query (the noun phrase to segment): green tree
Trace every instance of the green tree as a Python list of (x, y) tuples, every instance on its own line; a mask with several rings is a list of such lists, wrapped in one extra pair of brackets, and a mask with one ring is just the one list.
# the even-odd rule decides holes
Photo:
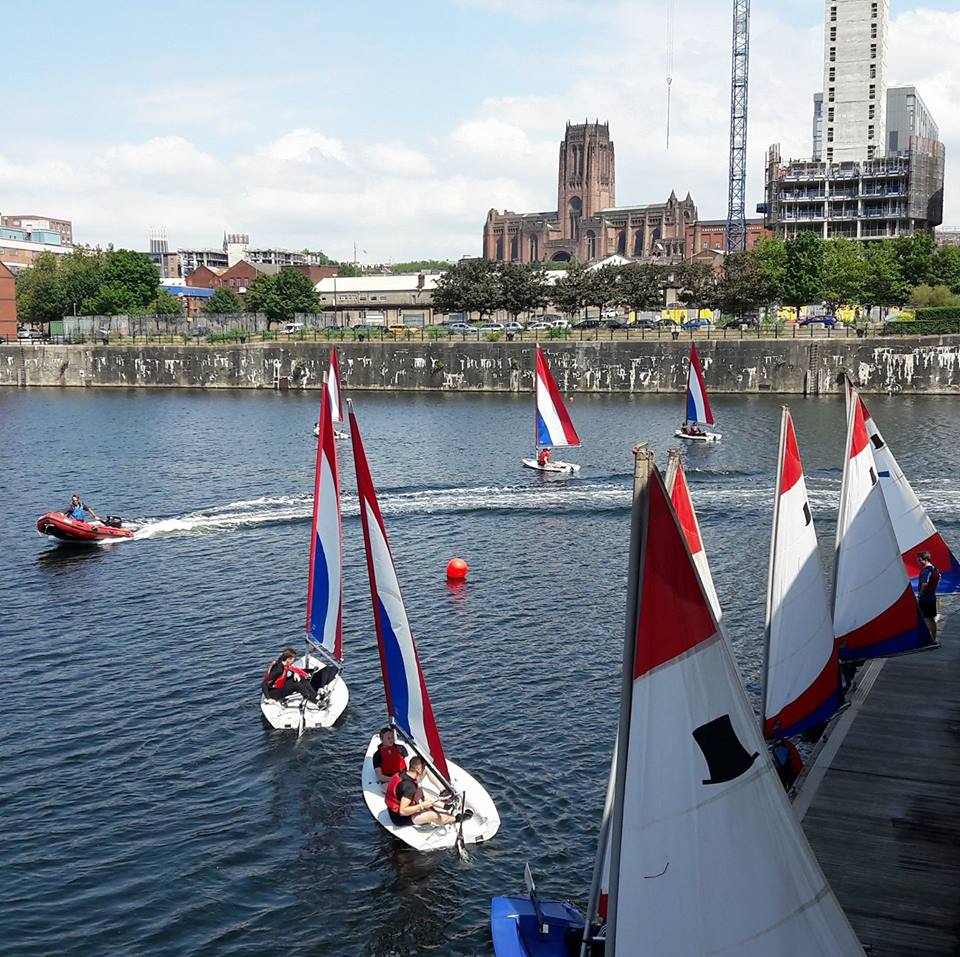
[(681, 264), (675, 269), (674, 280), (678, 289), (678, 298), (683, 302), (699, 310), (705, 308), (713, 308), (717, 303), (719, 282), (713, 266), (707, 263), (689, 261)]
[(202, 313), (218, 315), (226, 314), (238, 314), (244, 312), (244, 304), (240, 296), (233, 290), (227, 287), (221, 287), (215, 291), (202, 307)]
[(168, 291), (161, 289), (157, 294), (154, 301), (149, 307), (148, 312), (159, 317), (174, 317), (181, 316), (185, 313), (184, 305), (181, 299)]
[[(148, 310), (138, 300), (134, 293), (120, 282), (103, 282), (97, 289), (95, 293), (84, 301), (82, 311), (83, 315), (99, 315), (142, 314)], [(154, 296), (160, 291), (156, 289)]]
[(57, 280), (66, 314), (78, 314), (86, 312), (85, 305), (95, 297), (104, 280), (105, 261), (103, 252), (99, 249), (77, 247), (68, 255), (59, 257), (57, 272)]
[(550, 297), (555, 306), (565, 314), (572, 317), (576, 315), (589, 304), (594, 295), (590, 288), (592, 278), (584, 266), (578, 263), (568, 270), (564, 276), (560, 278), (554, 286)]
[(901, 306), (908, 300), (911, 289), (910, 285), (903, 276), (897, 253), (892, 244), (882, 242), (868, 246), (865, 252), (866, 263), (865, 278), (862, 296), (862, 302), (868, 313), (875, 306), (880, 306), (883, 313), (889, 306)]
[(824, 258), (823, 240), (812, 232), (806, 231), (785, 243), (785, 273), (782, 285), (782, 300), (784, 304), (798, 308), (805, 305), (822, 302), (823, 292)]
[(511, 317), (515, 318), (522, 313), (528, 313), (547, 304), (547, 294), (544, 275), (542, 270), (532, 265), (517, 263), (504, 263), (500, 270), (500, 279), (502, 306)]
[(426, 260), (403, 261), (389, 264), (389, 271), (394, 274), (408, 273), (430, 271), (444, 271), (450, 268), (453, 264), (447, 260), (425, 259)]
[(467, 260), (454, 265), (438, 279), (432, 298), (434, 308), (442, 312), (452, 312), (479, 313), (481, 319), (503, 306), (503, 292), (499, 263), (483, 260)]
[(111, 249), (104, 252), (103, 283), (114, 288), (119, 298), (128, 301), (132, 308), (146, 309), (153, 303), (157, 295), (160, 277), (158, 268), (146, 254), (124, 249)]
[(620, 275), (620, 267), (611, 265), (607, 265), (599, 268), (588, 270), (585, 276), (585, 299), (586, 305), (601, 309), (615, 299)]
[(62, 290), (58, 283), (57, 258), (56, 254), (44, 252), (36, 257), (31, 268), (19, 270), (16, 279), (16, 292), (17, 314), (20, 321), (35, 324), (61, 319), (65, 313), (65, 305), (62, 295)]
[(321, 250), (310, 250), (305, 247), (302, 251), (304, 255), (315, 257), (319, 265), (336, 265), (335, 261), (328, 256)]
[(613, 301), (629, 310), (637, 312), (660, 309), (664, 304), (664, 296), (668, 278), (666, 267), (651, 263), (631, 263), (620, 268)]
[(912, 287), (929, 281), (935, 250), (935, 244), (932, 236), (926, 232), (917, 232), (912, 235), (900, 237), (893, 241), (893, 246), (896, 259), (902, 278)]
[(948, 286), (944, 285), (931, 286), (927, 284), (922, 284), (913, 288), (909, 301), (911, 305), (918, 308), (951, 306), (960, 305), (960, 296), (951, 292)]
[(948, 287), (953, 293), (960, 294), (960, 247), (954, 246), (939, 246), (932, 255), (930, 266), (928, 280), (931, 285), (942, 285)]
[(828, 240), (824, 245), (822, 299), (834, 311), (842, 305), (859, 304), (862, 300), (867, 267), (863, 246), (855, 241), (843, 238)]
[(347, 263), (340, 263), (338, 269), (339, 277), (350, 278), (358, 277), (362, 275), (362, 271), (359, 266)]
[(305, 274), (293, 269), (287, 269), (275, 274), (264, 274), (259, 276), (252, 282), (245, 295), (246, 306), (250, 311), (265, 313), (269, 323), (291, 322), (297, 313), (316, 313), (320, 311), (320, 300), (312, 282)]
[(724, 260), (722, 272), (717, 290), (717, 303), (723, 313), (740, 318), (746, 313), (754, 311), (766, 303), (766, 295), (755, 258), (749, 252), (735, 252), (727, 255)]
[(578, 257), (573, 257), (567, 261), (555, 261), (553, 260), (547, 261), (542, 264), (544, 269), (550, 271), (571, 269), (581, 264), (577, 258)]
[(755, 273), (758, 285), (758, 298), (763, 305), (769, 307), (782, 301), (787, 259), (785, 244), (781, 239), (770, 238), (760, 242), (748, 253)]

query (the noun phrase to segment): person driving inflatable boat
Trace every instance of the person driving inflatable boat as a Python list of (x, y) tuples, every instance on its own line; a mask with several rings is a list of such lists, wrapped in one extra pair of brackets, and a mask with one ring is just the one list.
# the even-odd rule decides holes
[(74, 494), (72, 497), (70, 506), (64, 510), (64, 514), (69, 518), (86, 522), (91, 518), (97, 521), (101, 521), (99, 517), (93, 509), (86, 506), (78, 495)]

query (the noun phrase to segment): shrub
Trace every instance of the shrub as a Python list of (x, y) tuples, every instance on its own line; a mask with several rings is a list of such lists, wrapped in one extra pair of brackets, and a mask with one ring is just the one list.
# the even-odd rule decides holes
[(496, 342), (500, 340), (502, 336), (502, 334), (498, 332), (494, 332), (492, 333), (488, 333), (485, 338), (489, 342)]
[(426, 331), (427, 338), (434, 340), (447, 337), (449, 335), (449, 331), (445, 328), (432, 327), (428, 327)]
[(960, 306), (942, 306), (934, 307), (920, 308), (916, 309), (916, 320), (921, 321), (955, 320), (954, 325), (956, 327), (956, 320), (960, 320)]
[(547, 338), (551, 339), (555, 339), (564, 338), (566, 335), (566, 330), (559, 328), (550, 328), (547, 332)]
[[(917, 319), (913, 321), (893, 321), (885, 324), (880, 331), (881, 335), (891, 336), (936, 335), (955, 334), (960, 333), (960, 315), (956, 318), (928, 319)], [(928, 310), (917, 310), (920, 312)]]

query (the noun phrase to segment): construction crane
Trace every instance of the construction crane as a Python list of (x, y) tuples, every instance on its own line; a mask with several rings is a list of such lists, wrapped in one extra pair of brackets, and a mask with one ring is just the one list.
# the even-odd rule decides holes
[(726, 228), (726, 252), (743, 251), (746, 247), (745, 196), (746, 188), (748, 85), (749, 63), (749, 32), (750, 0), (733, 0), (733, 25), (732, 48), (728, 209)]
[(669, 150), (670, 142), (671, 98), (672, 76), (674, 63), (675, 31), (675, 20), (676, 0), (668, 0), (667, 5), (665, 55), (667, 95), (666, 108), (666, 149)]

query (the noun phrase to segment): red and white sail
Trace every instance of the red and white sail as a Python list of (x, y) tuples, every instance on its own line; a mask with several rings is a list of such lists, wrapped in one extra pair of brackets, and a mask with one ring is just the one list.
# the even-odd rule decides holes
[(851, 387), (848, 404), (846, 452), (837, 529), (833, 616), (835, 634), (841, 660), (891, 656), (932, 646), (933, 642), (908, 579), (884, 496), (865, 423), (865, 409), (856, 390)]
[(330, 353), (328, 370), (325, 387), (329, 400), (332, 413), (332, 421), (336, 424), (341, 424), (344, 420), (342, 393), (338, 355), (335, 348), (331, 348)]
[(693, 560), (715, 617), (719, 621), (722, 614), (705, 550), (698, 521), (691, 497), (679, 453), (673, 449), (669, 454), (665, 484), (690, 549)]
[(862, 948), (812, 854), (769, 758), (729, 649), (705, 595), (671, 502), (649, 452), (638, 459), (630, 585), (636, 601), (628, 601), (628, 628), (611, 845), (610, 890), (606, 955), (616, 957), (650, 954), (659, 957), (771, 957), (862, 957)]
[(883, 494), (894, 530), (901, 556), (912, 584), (916, 588), (920, 568), (916, 553), (926, 550), (930, 552), (932, 561), (941, 573), (938, 593), (960, 592), (960, 564), (926, 512), (861, 398), (865, 426), (870, 440)]
[(829, 719), (843, 704), (838, 656), (828, 596), (794, 428), (788, 408), (783, 408), (769, 570), (766, 621), (766, 645), (763, 702), (763, 732), (767, 738), (780, 738), (800, 733)]

